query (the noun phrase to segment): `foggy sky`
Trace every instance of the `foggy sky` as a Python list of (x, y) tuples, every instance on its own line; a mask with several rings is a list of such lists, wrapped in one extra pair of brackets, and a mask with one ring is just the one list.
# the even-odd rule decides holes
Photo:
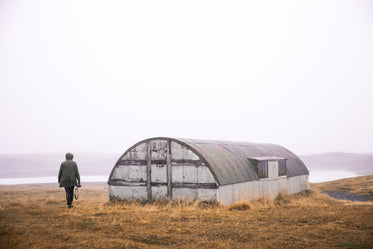
[(143, 138), (159, 136), (272, 143), (283, 145), (296, 153), (304, 154), (336, 151), (355, 152), (373, 152), (373, 1), (332, 1), (98, 1), (0, 0), (0, 154), (15, 153), (48, 153), (83, 152), (120, 153)]

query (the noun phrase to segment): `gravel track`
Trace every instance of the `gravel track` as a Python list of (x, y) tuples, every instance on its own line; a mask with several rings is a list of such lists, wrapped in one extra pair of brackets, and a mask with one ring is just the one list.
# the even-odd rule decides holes
[(341, 191), (324, 191), (321, 193), (324, 193), (333, 198), (339, 199), (342, 200), (357, 201), (372, 201), (373, 199), (371, 196), (369, 196), (359, 195), (347, 192)]

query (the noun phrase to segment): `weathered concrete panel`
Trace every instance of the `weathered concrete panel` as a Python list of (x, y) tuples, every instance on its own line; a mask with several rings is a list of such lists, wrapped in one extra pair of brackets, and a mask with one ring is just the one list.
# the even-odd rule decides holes
[(152, 164), (151, 167), (151, 182), (158, 183), (167, 183), (167, 165), (156, 165)]
[(167, 186), (153, 186), (151, 187), (152, 195), (152, 199), (157, 200), (163, 200), (167, 199)]
[(147, 167), (145, 166), (132, 165), (130, 166), (119, 166), (115, 168), (113, 174), (112, 179), (120, 179), (126, 181), (132, 182), (135, 181), (146, 181), (147, 177)]
[(198, 179), (198, 183), (214, 183), (216, 182), (213, 176), (207, 166), (200, 166), (197, 168), (198, 172), (197, 170)]
[(168, 144), (167, 140), (154, 140), (150, 142), (151, 155), (151, 159), (154, 160), (161, 160), (166, 161), (167, 159), (168, 148)]
[(203, 200), (207, 201), (216, 200), (217, 198), (217, 189), (197, 189), (198, 193), (198, 198), (199, 200)]
[(199, 156), (194, 153), (194, 152), (190, 150), (186, 147), (178, 143), (172, 141), (171, 143), (171, 147), (172, 159), (175, 160), (200, 160)]
[(146, 160), (147, 151), (146, 148), (146, 143), (141, 143), (130, 151), (125, 154), (121, 159), (122, 160)]
[(215, 183), (215, 182), (212, 175), (209, 170), (206, 166), (200, 166), (189, 165), (185, 166), (172, 166), (172, 182), (177, 183)]
[(172, 182), (175, 183), (183, 183), (183, 182), (184, 176), (183, 178), (184, 173), (183, 166), (172, 166)]
[(197, 183), (198, 176), (197, 173), (197, 167), (195, 166), (183, 166), (184, 173), (183, 176), (183, 182), (186, 183)]
[(198, 197), (198, 191), (197, 189), (185, 188), (173, 188), (172, 191), (173, 192), (172, 197), (174, 199), (179, 199), (192, 201), (190, 200), (196, 200)]
[(131, 200), (129, 199), (147, 200), (147, 190), (146, 186), (119, 186), (109, 185), (109, 193), (110, 199), (124, 199)]

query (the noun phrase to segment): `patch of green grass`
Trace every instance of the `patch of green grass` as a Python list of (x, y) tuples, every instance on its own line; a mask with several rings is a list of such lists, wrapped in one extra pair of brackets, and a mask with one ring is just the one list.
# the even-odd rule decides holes
[(359, 243), (349, 242), (345, 242), (345, 243), (338, 245), (338, 247), (349, 248), (363, 248), (366, 246), (364, 245)]

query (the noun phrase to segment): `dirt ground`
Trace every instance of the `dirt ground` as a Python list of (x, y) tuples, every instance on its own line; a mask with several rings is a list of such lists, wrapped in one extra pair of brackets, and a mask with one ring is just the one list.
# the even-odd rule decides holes
[[(107, 184), (87, 184), (80, 189), (80, 199), (74, 202), (74, 208), (67, 209), (64, 190), (54, 185), (32, 185), (0, 186), (0, 248), (215, 248), (373, 248), (373, 201), (357, 202), (335, 200), (319, 192), (336, 189), (331, 188), (327, 189), (321, 184), (311, 184), (311, 191), (290, 196), (281, 194), (276, 200), (261, 199), (248, 203), (242, 203), (225, 207), (216, 203), (184, 202), (179, 201), (146, 203), (134, 202), (109, 202)], [(353, 185), (341, 184), (346, 188), (350, 188), (356, 193), (365, 192), (364, 188), (373, 176), (359, 179), (360, 185), (355, 180)]]

